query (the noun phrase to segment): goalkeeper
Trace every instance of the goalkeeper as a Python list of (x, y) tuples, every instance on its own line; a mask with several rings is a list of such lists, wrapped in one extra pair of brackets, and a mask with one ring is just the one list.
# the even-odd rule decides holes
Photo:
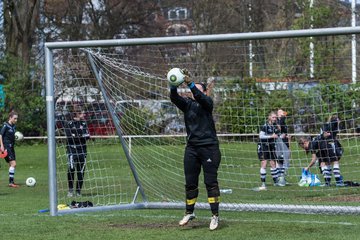
[(68, 180), (68, 186), (69, 190), (68, 193), (68, 197), (72, 197), (74, 193), (74, 182), (75, 172), (77, 173), (76, 194), (77, 196), (81, 196), (81, 191), (84, 179), (86, 163), (87, 147), (86, 142), (90, 137), (87, 125), (85, 121), (85, 112), (77, 110), (75, 116), (72, 121), (65, 122), (65, 132), (67, 139), (68, 168), (67, 176)]
[(188, 71), (184, 68), (185, 82), (190, 89), (192, 94), (191, 97), (183, 97), (178, 94), (177, 87), (171, 86), (170, 100), (184, 113), (184, 117), (187, 134), (187, 143), (184, 156), (185, 189), (186, 197), (186, 211), (184, 217), (179, 223), (180, 226), (184, 226), (191, 220), (195, 218), (194, 209), (197, 199), (199, 191), (198, 187), (199, 177), (202, 167), (204, 174), (204, 180), (207, 190), (208, 200), (212, 214), (210, 225), (210, 230), (214, 230), (218, 227), (219, 217), (219, 198), (220, 194), (217, 176), (219, 165), (221, 160), (221, 156), (218, 139), (216, 133), (215, 126), (212, 114), (213, 108), (213, 100), (207, 94), (208, 92), (205, 84), (201, 83), (195, 83), (190, 79)]

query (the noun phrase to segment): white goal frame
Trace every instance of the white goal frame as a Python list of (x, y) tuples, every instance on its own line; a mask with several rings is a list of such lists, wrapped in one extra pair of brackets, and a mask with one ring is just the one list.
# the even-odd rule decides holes
[[(341, 27), (337, 28), (326, 28), (302, 30), (279, 31), (244, 33), (206, 35), (169, 37), (141, 38), (133, 39), (102, 40), (83, 41), (61, 42), (49, 42), (45, 43), (45, 58), (46, 92), (47, 124), (48, 148), (48, 172), (49, 176), (48, 180), (49, 190), (49, 210), (51, 216), (55, 216), (59, 214), (74, 213), (84, 211), (92, 211), (122, 209), (157, 208), (183, 208), (185, 203), (148, 202), (139, 179), (137, 179), (136, 169), (132, 166), (131, 159), (128, 155), (128, 150), (124, 143), (122, 146), (128, 161), (138, 187), (135, 193), (133, 202), (129, 204), (123, 204), (115, 206), (105, 206), (82, 209), (75, 209), (58, 211), (57, 192), (56, 159), (56, 148), (55, 121), (54, 117), (55, 113), (54, 80), (53, 50), (58, 49), (96, 47), (104, 47), (165, 44), (191, 43), (206, 42), (214, 42), (242, 40), (271, 39), (302, 37), (311, 37), (331, 35), (347, 35), (360, 33), (360, 27)], [(237, 210), (241, 211), (245, 210), (293, 212), (303, 212), (303, 206), (291, 205), (282, 205), (282, 209), (275, 204), (228, 204), (219, 206), (225, 210)], [(360, 213), (360, 207), (345, 207), (337, 206), (336, 209), (330, 206), (318, 206), (307, 206), (306, 213), (310, 210), (314, 213), (320, 212), (325, 213), (335, 213), (339, 212), (356, 214)], [(197, 208), (208, 208), (208, 203), (197, 203)], [(136, 201), (139, 194), (141, 194), (142, 199), (141, 203)], [(118, 136), (122, 139), (121, 132), (117, 129)]]

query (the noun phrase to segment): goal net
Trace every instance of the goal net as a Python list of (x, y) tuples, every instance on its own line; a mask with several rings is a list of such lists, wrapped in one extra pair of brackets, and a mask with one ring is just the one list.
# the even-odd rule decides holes
[[(213, 114), (220, 143), (222, 158), (218, 174), (221, 196), (221, 209), (255, 211), (346, 213), (359, 213), (360, 173), (359, 162), (360, 144), (358, 138), (360, 127), (359, 87), (354, 78), (360, 67), (352, 68), (351, 49), (351, 34), (308, 38), (294, 38), (193, 42), (170, 44), (166, 43), (101, 47), (52, 49), (52, 61), (54, 87), (53, 92), (55, 107), (54, 115), (56, 130), (56, 203), (61, 204), (89, 201), (93, 203), (94, 207), (81, 209), (82, 211), (126, 207), (170, 207), (183, 208), (185, 199), (183, 157), (186, 140), (186, 131), (182, 114), (170, 101), (168, 83), (165, 76), (171, 67), (187, 68), (195, 81), (214, 84), (211, 93), (215, 106)], [(331, 176), (331, 185), (327, 187), (317, 161), (310, 171), (318, 176), (322, 186), (299, 186), (302, 170), (311, 160), (311, 155), (298, 145), (299, 137), (318, 137), (331, 116), (338, 116), (340, 121), (337, 139), (342, 145), (343, 152), (339, 166), (344, 185), (335, 180), (334, 166), (328, 169)], [(285, 110), (288, 130), (290, 158), (284, 163), (286, 186), (274, 186), (269, 164), (266, 169), (266, 191), (257, 191), (261, 185), (260, 174), (260, 162), (257, 151), (261, 127), (266, 124), (270, 111)], [(80, 109), (84, 112), (90, 138), (87, 142), (87, 153), (83, 171), (83, 183), (80, 195), (75, 192), (78, 175), (74, 175), (74, 192), (70, 195), (67, 175), (69, 167), (69, 138), (66, 134), (68, 124)], [(197, 208), (208, 208), (206, 190), (201, 176), (199, 184), (200, 190)], [(181, 85), (177, 90), (185, 97), (190, 96), (187, 86)], [(310, 40), (314, 44), (313, 55), (311, 59)], [(58, 212), (69, 212), (80, 211), (74, 208)]]

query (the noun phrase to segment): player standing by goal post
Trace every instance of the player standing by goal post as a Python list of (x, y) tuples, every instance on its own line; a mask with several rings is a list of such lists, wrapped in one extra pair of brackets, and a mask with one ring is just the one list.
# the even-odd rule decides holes
[(195, 218), (194, 210), (199, 191), (198, 186), (199, 177), (202, 167), (204, 174), (204, 181), (207, 189), (208, 201), (210, 205), (212, 216), (209, 228), (212, 230), (218, 229), (219, 217), (219, 202), (220, 192), (217, 178), (217, 174), (221, 159), (218, 139), (216, 133), (215, 126), (212, 114), (213, 108), (213, 100), (207, 94), (206, 85), (201, 83), (195, 83), (191, 81), (187, 69), (182, 69), (185, 76), (184, 81), (191, 90), (192, 97), (186, 98), (179, 95), (175, 86), (171, 86), (171, 91), (170, 96), (171, 100), (184, 114), (187, 136), (187, 144), (185, 149), (184, 160), (185, 185), (186, 199), (186, 210), (185, 215), (179, 223), (180, 226), (184, 226), (190, 221)]
[(75, 116), (72, 121), (65, 122), (65, 132), (67, 139), (68, 168), (67, 174), (69, 191), (67, 196), (72, 197), (74, 193), (74, 182), (75, 172), (77, 173), (76, 192), (76, 196), (81, 196), (81, 192), (84, 179), (86, 163), (87, 147), (86, 141), (90, 138), (87, 125), (85, 121), (85, 112), (79, 109), (75, 109)]
[(2, 129), (1, 127), (0, 136), (0, 148), (1, 152), (7, 151), (7, 155), (5, 158), (6, 161), (9, 165), (9, 187), (16, 188), (20, 186), (16, 184), (15, 185), (14, 179), (16, 164), (16, 159), (14, 146), (15, 144), (15, 136), (16, 128), (15, 123), (16, 125), (18, 118), (18, 114), (14, 111), (9, 112), (9, 117), (7, 122), (4, 122)]

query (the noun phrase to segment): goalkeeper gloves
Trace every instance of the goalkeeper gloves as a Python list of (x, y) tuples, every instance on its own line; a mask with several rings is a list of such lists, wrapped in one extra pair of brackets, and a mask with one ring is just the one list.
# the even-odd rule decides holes
[(181, 69), (182, 73), (185, 75), (190, 77), (190, 73), (186, 68), (182, 68), (184, 69)]
[(193, 82), (192, 80), (191, 82), (190, 76), (190, 72), (185, 68), (184, 68), (181, 70), (184, 75), (184, 81), (191, 89), (195, 84)]

